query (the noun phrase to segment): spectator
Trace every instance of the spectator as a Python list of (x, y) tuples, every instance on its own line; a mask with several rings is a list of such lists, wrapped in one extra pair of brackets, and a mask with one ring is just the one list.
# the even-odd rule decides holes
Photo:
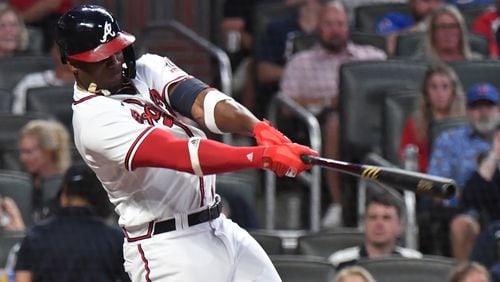
[(56, 45), (54, 44), (50, 52), (51, 56), (55, 63), (54, 69), (49, 69), (44, 71), (27, 74), (19, 81), (13, 89), (13, 97), (12, 112), (16, 114), (24, 114), (26, 109), (26, 96), (29, 89), (48, 86), (68, 86), (74, 84), (74, 77), (69, 68), (61, 63), (59, 51)]
[(347, 267), (342, 270), (337, 274), (332, 282), (375, 282), (375, 280), (371, 274), (365, 269), (359, 266), (350, 266), (352, 267)]
[(48, 53), (54, 41), (54, 33), (55, 25), (60, 16), (62, 15), (71, 8), (73, 4), (73, 0), (9, 0), (10, 5), (19, 12), (23, 21), (27, 24), (41, 29), (44, 37), (43, 44), (43, 52)]
[(57, 191), (56, 189), (50, 189), (53, 191), (43, 191), (48, 188), (47, 183), (54, 183), (51, 185), (58, 189), (63, 174), (70, 165), (70, 145), (69, 134), (65, 127), (59, 122), (50, 120), (33, 120), (25, 125), (20, 131), (18, 143), (20, 154), (20, 160), (25, 169), (32, 177), (34, 189), (33, 194), (33, 210), (35, 222), (47, 214), (48, 199), (54, 198)]
[(259, 96), (256, 100), (263, 100), (257, 104), (266, 105), (269, 95), (277, 91), (279, 82), (281, 78), (284, 66), (286, 62), (285, 53), (287, 39), (290, 35), (300, 33), (310, 34), (316, 29), (318, 20), (318, 15), (321, 5), (318, 0), (295, 0), (297, 1), (284, 0), (286, 5), (292, 6), (294, 12), (289, 14), (271, 19), (262, 40), (259, 44), (256, 54), (257, 81), (259, 85)]
[(394, 11), (387, 13), (380, 18), (375, 25), (375, 32), (387, 36), (386, 47), (387, 53), (391, 56), (394, 54), (396, 46), (397, 35), (402, 32), (423, 32), (427, 30), (426, 19), (433, 11), (443, 5), (444, 1), (442, 0), (409, 0), (408, 5), (411, 13), (409, 14)]
[[(338, 116), (336, 112), (338, 101), (338, 85), (339, 69), (342, 63), (356, 60), (383, 59), (387, 58), (384, 52), (371, 46), (363, 46), (352, 43), (349, 39), (348, 21), (346, 12), (340, 1), (328, 1), (321, 9), (318, 28), (319, 42), (313, 48), (298, 53), (288, 62), (284, 69), (281, 87), (283, 94), (290, 97), (319, 117), (323, 129), (324, 143), (324, 151), (326, 156), (335, 159), (339, 159), (339, 141), (338, 137), (339, 131)], [(341, 225), (341, 203), (342, 195), (338, 173), (330, 171), (327, 174), (327, 181), (332, 199), (332, 204), (328, 209), (323, 221), (325, 228)]]
[(11, 198), (7, 197), (2, 197), (0, 200), (0, 232), (7, 231), (25, 231), (25, 225), (20, 211), (15, 202)]
[(366, 212), (364, 220), (365, 240), (364, 245), (349, 248), (335, 252), (329, 257), (329, 261), (338, 269), (351, 265), (356, 264), (359, 259), (365, 258), (369, 259), (394, 255), (404, 257), (419, 258), (423, 255), (418, 251), (397, 246), (397, 239), (402, 230), (401, 215), (401, 208), (387, 195), (375, 195), (367, 200)]
[[(495, 269), (500, 270), (500, 255), (499, 251), (497, 247), (497, 235), (500, 231), (500, 221), (496, 220), (486, 224), (482, 231), (478, 236), (471, 253), (470, 260), (479, 263), (487, 268), (491, 270)], [(500, 274), (500, 272), (496, 271), (494, 272)]]
[(400, 155), (403, 159), (404, 149), (411, 144), (418, 146), (418, 159), (419, 171), (426, 172), (430, 153), (429, 134), (429, 127), (432, 122), (451, 117), (465, 116), (465, 97), (459, 80), (455, 72), (450, 68), (444, 65), (430, 66), (426, 71), (422, 85), (422, 94), (418, 99), (418, 109), (406, 120), (401, 139), (399, 150)]
[(21, 55), (26, 49), (28, 45), (28, 34), (23, 21), (16, 12), (13, 8), (6, 3), (0, 3), (0, 57), (7, 57), (15, 55)]
[(499, 54), (498, 45), (500, 21), (500, 0), (495, 0), (495, 7), (485, 11), (477, 17), (474, 21), (472, 30), (475, 33), (482, 35), (487, 39), (489, 47), (489, 53), (492, 58), (498, 58)]
[(451, 271), (450, 276), (448, 282), (490, 282), (491, 280), (489, 273), (485, 267), (477, 263), (471, 262), (466, 263), (462, 263), (457, 266)]
[[(449, 130), (441, 134), (434, 142), (428, 169), (429, 174), (455, 179), (458, 187), (463, 188), (466, 182), (477, 168), (477, 161), (479, 154), (490, 150), (493, 134), (499, 121), (498, 105), (500, 101), (498, 92), (492, 85), (485, 83), (479, 83), (472, 86), (467, 93), (467, 117), (471, 124)], [(434, 201), (433, 207), (428, 206), (424, 208), (437, 216), (432, 221), (439, 225), (439, 231), (444, 238), (434, 234), (433, 238), (442, 244), (449, 241), (448, 235), (450, 231), (452, 246), (451, 250), (454, 257), (461, 260), (467, 260), (479, 230), (477, 224), (471, 217), (464, 214), (458, 215), (458, 196), (450, 200), (440, 201)], [(448, 255), (448, 246), (441, 245), (443, 254)], [(453, 217), (450, 229), (448, 233), (448, 224)]]
[(59, 200), (61, 207), (54, 215), (38, 223), (30, 229), (21, 244), (15, 268), (16, 282), (42, 281), (130, 281), (124, 270), (122, 249), (123, 235), (121, 231), (107, 225), (95, 214), (95, 210), (100, 210), (102, 205), (108, 201), (106, 194), (95, 174), (87, 167), (83, 165), (70, 167), (64, 177)]
[(432, 12), (427, 22), (429, 27), (426, 33), (421, 47), (414, 56), (415, 59), (425, 59), (431, 62), (443, 62), (447, 63), (455, 61), (481, 59), (481, 55), (471, 51), (468, 37), (468, 33), (464, 19), (460, 12), (455, 6), (449, 5), (445, 5)]
[(226, 51), (230, 54), (233, 72), (233, 89), (232, 97), (238, 97), (241, 103), (251, 110), (255, 110), (255, 97), (256, 93), (255, 86), (255, 61), (253, 57), (254, 48), (253, 27), (254, 14), (258, 0), (245, 0), (241, 1), (224, 1), (223, 18), (221, 28)]

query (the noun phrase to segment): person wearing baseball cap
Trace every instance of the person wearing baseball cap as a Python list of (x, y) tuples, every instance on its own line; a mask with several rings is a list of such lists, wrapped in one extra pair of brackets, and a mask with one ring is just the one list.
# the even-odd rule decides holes
[[(497, 126), (500, 120), (499, 111), (500, 96), (498, 91), (492, 84), (482, 82), (472, 85), (467, 91), (467, 115), (468, 123), (455, 127), (444, 132), (434, 140), (428, 171), (430, 174), (454, 179), (459, 187), (463, 188), (474, 173), (478, 168), (477, 161), (480, 155), (492, 150), (492, 140)], [(458, 197), (444, 201), (438, 205), (449, 215), (451, 222), (450, 226), (451, 250), (444, 250), (445, 254), (450, 251), (452, 256), (460, 260), (467, 260), (471, 252), (476, 238), (480, 230), (478, 220), (472, 215), (477, 214), (469, 210), (457, 209), (463, 205), (463, 190), (461, 190)]]

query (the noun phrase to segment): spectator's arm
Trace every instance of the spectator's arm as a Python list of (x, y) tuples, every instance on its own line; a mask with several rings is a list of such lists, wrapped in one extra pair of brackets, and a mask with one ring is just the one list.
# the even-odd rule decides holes
[(15, 282), (31, 282), (32, 280), (32, 272), (28, 271), (16, 271), (15, 274)]
[(22, 12), (21, 15), (26, 23), (31, 23), (36, 22), (42, 19), (53, 12), (56, 11), (62, 2), (62, 0), (44, 0), (42, 1), (37, 1), (28, 9)]
[(4, 212), (10, 217), (10, 221), (5, 227), (6, 230), (11, 231), (22, 231), (26, 228), (25, 227), (20, 211), (16, 204), (12, 199), (8, 197), (4, 197), (2, 201), (1, 206)]

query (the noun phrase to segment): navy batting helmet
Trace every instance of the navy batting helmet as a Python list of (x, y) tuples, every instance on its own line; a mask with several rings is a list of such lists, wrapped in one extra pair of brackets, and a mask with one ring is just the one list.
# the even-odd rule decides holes
[(85, 62), (97, 62), (105, 59), (120, 51), (123, 52), (127, 68), (126, 72), (128, 77), (135, 77), (135, 55), (132, 45), (135, 40), (134, 36), (121, 30), (116, 19), (104, 8), (96, 5), (82, 5), (74, 8), (66, 13), (59, 19), (56, 29), (56, 41), (59, 47), (63, 63), (67, 63), (67, 58)]

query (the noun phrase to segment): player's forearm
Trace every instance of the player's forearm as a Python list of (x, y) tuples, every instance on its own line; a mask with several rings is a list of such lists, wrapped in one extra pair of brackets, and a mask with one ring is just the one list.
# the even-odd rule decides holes
[(256, 123), (260, 122), (250, 111), (240, 104), (233, 100), (226, 100), (218, 103), (215, 109), (215, 118), (217, 126), (224, 132), (236, 133), (247, 136), (252, 136), (253, 129)]
[(202, 175), (228, 172), (253, 168), (262, 168), (262, 156), (264, 147), (234, 147), (210, 140), (182, 139), (178, 139), (171, 134), (161, 129), (155, 129), (149, 134), (139, 146), (132, 162), (132, 169), (143, 167), (160, 167), (198, 174), (201, 169)]

